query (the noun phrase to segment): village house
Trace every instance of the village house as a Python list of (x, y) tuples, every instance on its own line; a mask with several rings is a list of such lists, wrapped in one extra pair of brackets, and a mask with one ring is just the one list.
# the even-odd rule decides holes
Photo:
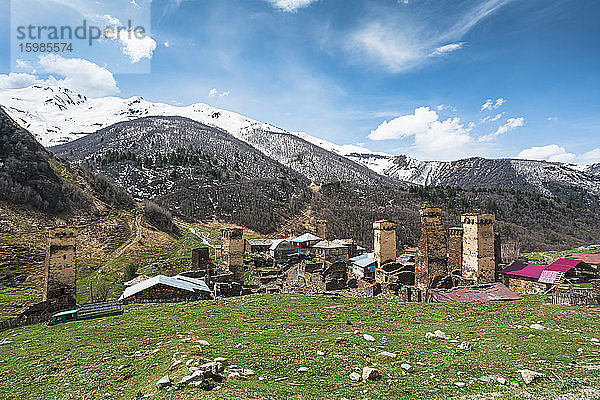
[(272, 245), (273, 241), (272, 239), (263, 239), (257, 238), (259, 239), (245, 239), (245, 251), (251, 253), (267, 253)]
[(333, 241), (326, 241), (324, 240), (319, 242), (312, 246), (312, 254), (318, 259), (333, 262), (337, 261), (342, 262), (348, 265), (349, 259), (349, 248), (346, 243), (341, 243)]
[(204, 281), (179, 275), (172, 277), (168, 277), (164, 275), (158, 275), (126, 288), (118, 300), (125, 304), (145, 302), (171, 302), (207, 299), (211, 297), (212, 292)]
[(273, 241), (269, 249), (269, 253), (274, 260), (275, 260), (275, 264), (287, 262), (289, 260), (289, 256), (296, 253), (296, 249), (289, 240), (283, 239), (278, 239)]
[(555, 262), (547, 266), (530, 264), (526, 264), (518, 261), (514, 262), (500, 272), (504, 284), (510, 289), (522, 294), (539, 294), (547, 292), (554, 285), (561, 284), (565, 282), (578, 283), (588, 282), (595, 274), (595, 269), (583, 261), (568, 259), (560, 259)]
[(349, 259), (350, 266), (349, 269), (352, 274), (358, 279), (370, 281), (374, 281), (375, 277), (375, 270), (377, 265), (377, 261), (374, 256), (374, 253), (366, 253)]
[(310, 233), (306, 233), (302, 235), (291, 240), (291, 243), (294, 248), (296, 248), (298, 253), (307, 256), (311, 254), (311, 247), (317, 243), (323, 240), (322, 238), (317, 236)]

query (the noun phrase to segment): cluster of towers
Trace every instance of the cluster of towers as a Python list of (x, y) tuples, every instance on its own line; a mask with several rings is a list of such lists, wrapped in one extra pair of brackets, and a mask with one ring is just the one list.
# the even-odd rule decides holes
[[(456, 227), (450, 228), (448, 236), (442, 218), (442, 209), (437, 207), (427, 207), (420, 210), (421, 230), (421, 235), (419, 240), (414, 269), (414, 285), (424, 293), (429, 289), (436, 288), (449, 277), (460, 277), (460, 281), (476, 284), (494, 283), (496, 270), (496, 260), (494, 227), (495, 217), (491, 214), (465, 214), (461, 216), (462, 227)], [(396, 261), (396, 223), (388, 220), (382, 220), (374, 222), (374, 256), (379, 267), (386, 263)]]

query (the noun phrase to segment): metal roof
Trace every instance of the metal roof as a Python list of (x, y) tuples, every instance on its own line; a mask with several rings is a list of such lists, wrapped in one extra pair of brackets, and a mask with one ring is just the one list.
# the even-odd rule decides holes
[(546, 266), (536, 265), (530, 264), (526, 264), (519, 262), (513, 262), (513, 263), (501, 271), (499, 273), (505, 274), (535, 279), (538, 280), (543, 270), (547, 268)]
[[(285, 239), (277, 239), (273, 240), (269, 249), (270, 250), (276, 250), (279, 245), (283, 242), (289, 242), (289, 240)], [(291, 244), (290, 245), (291, 247)]]
[(566, 272), (580, 265), (580, 264), (584, 264), (584, 262), (580, 260), (561, 258), (556, 261), (548, 266), (545, 270), (555, 271)]
[(595, 254), (577, 253), (573, 253), (571, 257), (572, 258), (574, 259), (583, 261), (589, 264), (600, 265), (600, 254)]
[(370, 264), (376, 263), (376, 260), (374, 256), (374, 253), (369, 253), (361, 255), (352, 258), (348, 261), (353, 264), (363, 268), (372, 265)]
[(118, 300), (122, 300), (154, 286), (161, 284), (194, 293), (199, 291), (210, 292), (210, 290), (204, 281), (179, 275), (172, 277), (168, 277), (164, 275), (158, 275), (126, 288)]
[(297, 243), (301, 243), (311, 241), (320, 241), (324, 239), (310, 233), (306, 233), (302, 235), (291, 240), (291, 242)]
[(466, 287), (461, 287), (447, 290), (441, 289), (431, 289), (429, 292), (434, 302), (458, 302), (481, 301), (510, 300), (521, 300), (524, 298), (508, 288), (500, 282), (497, 282), (492, 284), (486, 285)]

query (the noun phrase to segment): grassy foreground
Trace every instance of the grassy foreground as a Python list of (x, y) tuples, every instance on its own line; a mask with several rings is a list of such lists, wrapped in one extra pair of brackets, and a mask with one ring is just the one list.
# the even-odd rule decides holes
[[(258, 295), (239, 298), (181, 304), (154, 304), (128, 306), (123, 316), (53, 326), (38, 325), (0, 333), (0, 338), (13, 341), (0, 347), (0, 399), (130, 399), (149, 394), (154, 399), (359, 399), (497, 398), (502, 399), (535, 398), (553, 399), (600, 398), (600, 345), (590, 338), (600, 338), (600, 308), (546, 306), (540, 298), (530, 297), (523, 301), (506, 303), (418, 304), (382, 299), (334, 298), (319, 296), (287, 295)], [(158, 392), (155, 382), (168, 372), (175, 383), (186, 373), (185, 368), (168, 371), (173, 358), (181, 360), (226, 357), (230, 363), (256, 371), (247, 380), (229, 379), (210, 392), (198, 388), (174, 389)], [(352, 382), (348, 375), (366, 366), (376, 366), (384, 377), (374, 382)], [(473, 352), (460, 351), (459, 344), (442, 339), (425, 340), (426, 332), (441, 330), (459, 341), (471, 341)], [(525, 386), (517, 370), (524, 368), (541, 372), (550, 377)], [(508, 379), (505, 385), (479, 380), (486, 375)], [(397, 358), (385, 361), (376, 355), (383, 350), (399, 354)], [(408, 361), (416, 370), (405, 374), (400, 365)], [(377, 340), (373, 343), (364, 341), (362, 333), (368, 333)], [(195, 340), (207, 340), (211, 346), (201, 347)], [(297, 373), (299, 367), (309, 367), (308, 373)], [(547, 329), (529, 328), (538, 322)], [(454, 385), (459, 381), (467, 384), (463, 389)]]

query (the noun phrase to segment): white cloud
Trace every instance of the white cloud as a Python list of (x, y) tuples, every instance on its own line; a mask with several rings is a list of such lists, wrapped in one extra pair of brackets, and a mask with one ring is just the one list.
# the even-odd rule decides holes
[(170, 48), (170, 42), (169, 41), (165, 41), (164, 44), (164, 46), (168, 48), (169, 46)]
[(49, 74), (57, 74), (63, 76), (65, 79), (56, 82), (91, 97), (100, 97), (115, 94), (119, 92), (115, 79), (111, 72), (107, 69), (84, 59), (78, 58), (67, 59), (53, 54), (40, 56), (39, 60), (39, 64), (42, 70)]
[(10, 73), (8, 74), (0, 74), (0, 90), (9, 89), (15, 89), (27, 87), (37, 83), (38, 84), (43, 84), (45, 80), (41, 80), (34, 75), (27, 73)]
[(498, 114), (491, 118), (490, 117), (490, 121), (496, 121), (500, 119), (505, 113), (506, 112), (501, 112), (503, 113), (498, 113)]
[(502, 125), (494, 132), (490, 134), (483, 136), (478, 140), (482, 142), (490, 141), (495, 139), (499, 136), (524, 125), (524, 117), (519, 117), (517, 118), (509, 118), (506, 123)]
[(434, 61), (441, 56), (445, 56), (462, 48), (466, 43), (459, 41), (466, 33), (483, 19), (511, 0), (486, 0), (478, 6), (472, 7), (453, 6), (449, 11), (442, 14), (437, 4), (426, 11), (439, 16), (426, 19), (419, 13), (402, 10), (379, 7), (373, 9), (362, 24), (349, 33), (344, 32), (338, 37), (343, 37), (342, 46), (349, 55), (359, 63), (378, 63), (394, 74), (408, 71)]
[(437, 113), (428, 107), (419, 107), (411, 114), (400, 116), (390, 121), (385, 121), (372, 131), (368, 137), (372, 140), (400, 139), (414, 136), (414, 147), (417, 152), (429, 158), (451, 158), (465, 153), (465, 147), (474, 142), (469, 133), (475, 125), (471, 122), (465, 127), (457, 117), (440, 121)]
[(107, 31), (105, 36), (110, 40), (119, 40), (122, 46), (122, 53), (129, 57), (133, 64), (138, 62), (143, 58), (151, 59), (157, 46), (156, 41), (149, 36), (140, 32), (136, 32), (132, 30), (119, 30), (122, 25), (119, 19), (110, 15), (104, 15), (104, 18), (114, 31)]
[(487, 99), (485, 103), (481, 106), (481, 111), (487, 110), (491, 110), (496, 109), (503, 105), (507, 101), (503, 98), (499, 98), (494, 101), (491, 99)]
[(16, 64), (17, 68), (21, 70), (35, 73), (35, 71), (32, 65), (28, 62), (24, 60), (20, 59), (16, 59)]
[(225, 91), (220, 93), (219, 92), (216, 88), (212, 88), (209, 92), (209, 97), (214, 97), (219, 96), (217, 97), (223, 98), (229, 96), (230, 92), (229, 91)]
[(551, 116), (546, 118), (548, 119), (546, 120), (550, 121), (557, 120), (557, 117), (553, 116)]
[(396, 139), (403, 138), (427, 131), (431, 124), (439, 118), (437, 113), (428, 107), (419, 107), (411, 114), (400, 116), (388, 122), (387, 120), (382, 123), (368, 135), (368, 138), (372, 140), (377, 140)]
[(571, 163), (576, 162), (577, 156), (573, 153), (567, 152), (565, 148), (556, 144), (546, 145), (548, 146), (535, 147), (535, 146), (520, 152), (516, 158), (534, 160), (544, 160), (554, 162), (560, 162)]
[(270, 3), (275, 7), (283, 11), (288, 12), (294, 12), (301, 8), (305, 7), (317, 1), (315, 0), (266, 0)]
[(580, 157), (580, 161), (584, 163), (600, 163), (600, 148), (596, 148), (596, 149), (589, 151), (585, 153)]
[(465, 42), (461, 42), (459, 43), (454, 43), (441, 46), (435, 49), (430, 55), (431, 56), (443, 56), (459, 49), (463, 47), (464, 43)]

